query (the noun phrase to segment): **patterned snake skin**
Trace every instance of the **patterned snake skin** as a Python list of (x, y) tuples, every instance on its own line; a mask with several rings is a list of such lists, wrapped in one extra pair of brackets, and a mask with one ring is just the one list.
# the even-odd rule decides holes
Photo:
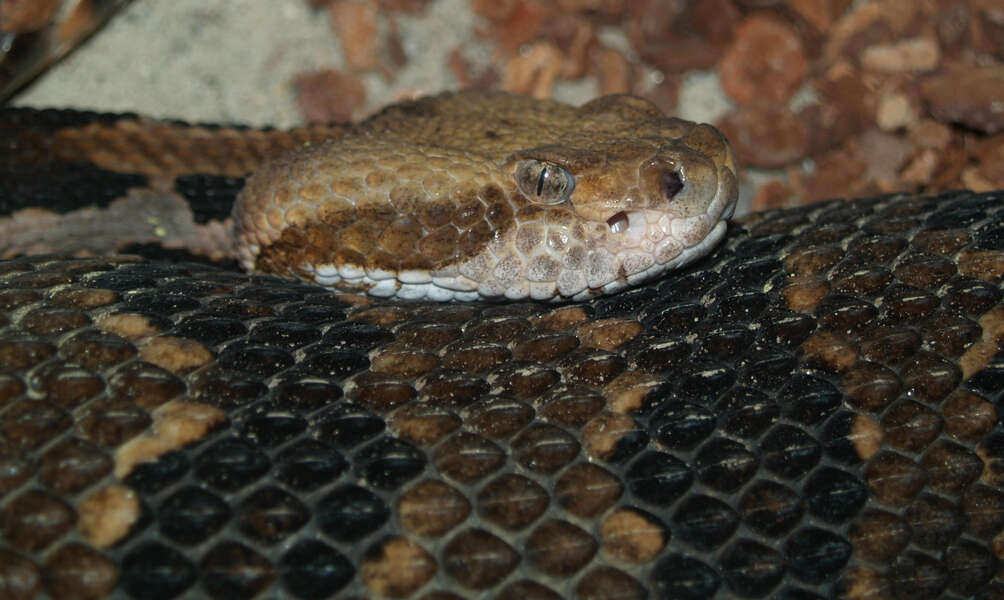
[(651, 102), (634, 96), (604, 96), (579, 107), (496, 92), (470, 91), (435, 96), (393, 106), (346, 132), (338, 139), (301, 148), (263, 166), (249, 179), (234, 209), (237, 252), (245, 269), (295, 276), (344, 291), (360, 291), (374, 296), (440, 300), (580, 300), (622, 289), (686, 264), (705, 254), (721, 240), (738, 198), (735, 158), (727, 142), (714, 127), (667, 117)]
[[(930, 197), (887, 196), (755, 214), (730, 223), (724, 242), (710, 255), (663, 278), (622, 293), (575, 304), (394, 302), (333, 293), (308, 284), (180, 259), (16, 257), (0, 263), (0, 598), (338, 597), (489, 598), (1004, 598), (1004, 195), (957, 192)], [(174, 126), (108, 116), (14, 111), (0, 117), (0, 226), (72, 223), (79, 243), (94, 241), (87, 222), (114, 228), (136, 200), (185, 199), (196, 231), (222, 219), (240, 187), (241, 164), (332, 132), (266, 133), (201, 127), (173, 139)], [(157, 239), (172, 240), (184, 227), (156, 219)], [(171, 139), (155, 160), (140, 150)], [(213, 143), (221, 137), (239, 158), (232, 161)], [(18, 238), (17, 243), (50, 247), (51, 240)], [(181, 165), (175, 158), (194, 154), (202, 166)], [(58, 218), (33, 209), (42, 200)], [(99, 208), (79, 217), (82, 202)]]

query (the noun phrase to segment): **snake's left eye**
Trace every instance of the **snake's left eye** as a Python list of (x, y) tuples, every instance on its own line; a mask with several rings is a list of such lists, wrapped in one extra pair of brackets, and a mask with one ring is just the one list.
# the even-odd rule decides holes
[(525, 197), (536, 203), (551, 205), (563, 203), (569, 199), (575, 187), (575, 180), (571, 173), (564, 168), (552, 163), (536, 160), (523, 160), (518, 163), (515, 176), (517, 185)]

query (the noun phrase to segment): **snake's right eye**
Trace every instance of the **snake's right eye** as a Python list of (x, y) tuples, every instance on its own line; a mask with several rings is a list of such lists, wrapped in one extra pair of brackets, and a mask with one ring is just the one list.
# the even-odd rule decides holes
[(575, 180), (571, 173), (564, 168), (553, 163), (537, 160), (523, 160), (518, 163), (515, 176), (517, 185), (525, 197), (536, 203), (551, 205), (563, 203), (569, 199), (575, 187)]

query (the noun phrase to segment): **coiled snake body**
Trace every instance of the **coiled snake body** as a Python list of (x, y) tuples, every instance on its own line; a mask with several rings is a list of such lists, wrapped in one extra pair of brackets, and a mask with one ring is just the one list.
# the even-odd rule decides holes
[[(1001, 597), (1002, 576), (1004, 415), (1004, 206), (1000, 193), (871, 198), (756, 214), (728, 224), (724, 241), (701, 260), (683, 248), (712, 249), (735, 202), (734, 166), (727, 147), (710, 128), (666, 119), (636, 99), (604, 99), (576, 109), (493, 95), (460, 95), (394, 107), (345, 137), (344, 154), (321, 156), (333, 127), (287, 133), (187, 126), (108, 116), (14, 111), (1, 115), (0, 230), (13, 257), (0, 263), (0, 597), (405, 597), (426, 598)], [(182, 242), (308, 283), (188, 261), (36, 255), (36, 250), (115, 249), (102, 232), (118, 229), (136, 241)], [(317, 283), (380, 295), (454, 297), (576, 298), (638, 282), (659, 265), (683, 268), (616, 294), (557, 306), (534, 302), (399, 302), (325, 291)], [(527, 135), (534, 143), (498, 141), (492, 160), (466, 146), (402, 147), (398, 137), (489, 140)], [(246, 184), (233, 225), (226, 220), (242, 174), (278, 149), (305, 145), (306, 163), (278, 158)], [(577, 143), (559, 113), (597, 133), (600, 149)], [(395, 140), (378, 165), (362, 147)], [(73, 246), (62, 246), (38, 224), (69, 232)], [(359, 185), (377, 191), (350, 206), (343, 201)], [(462, 246), (488, 253), (488, 267), (456, 251)], [(579, 246), (584, 261), (567, 261), (556, 249)], [(513, 217), (494, 234), (479, 233), (503, 214)], [(471, 123), (477, 104), (484, 121), (452, 132), (448, 123)], [(613, 247), (575, 236), (592, 230)]]

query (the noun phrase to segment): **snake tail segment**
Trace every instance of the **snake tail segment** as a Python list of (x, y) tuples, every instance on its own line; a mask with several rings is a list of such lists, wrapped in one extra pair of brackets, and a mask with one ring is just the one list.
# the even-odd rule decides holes
[(246, 269), (294, 276), (339, 290), (406, 299), (453, 300), (503, 299), (580, 300), (630, 287), (705, 255), (721, 241), (738, 196), (735, 158), (727, 142), (713, 127), (667, 117), (647, 101), (631, 96), (605, 96), (579, 107), (492, 92), (461, 92), (426, 98), (393, 107), (347, 130), (339, 139), (308, 145), (268, 162), (250, 177), (235, 206), (234, 219), (239, 259)]

